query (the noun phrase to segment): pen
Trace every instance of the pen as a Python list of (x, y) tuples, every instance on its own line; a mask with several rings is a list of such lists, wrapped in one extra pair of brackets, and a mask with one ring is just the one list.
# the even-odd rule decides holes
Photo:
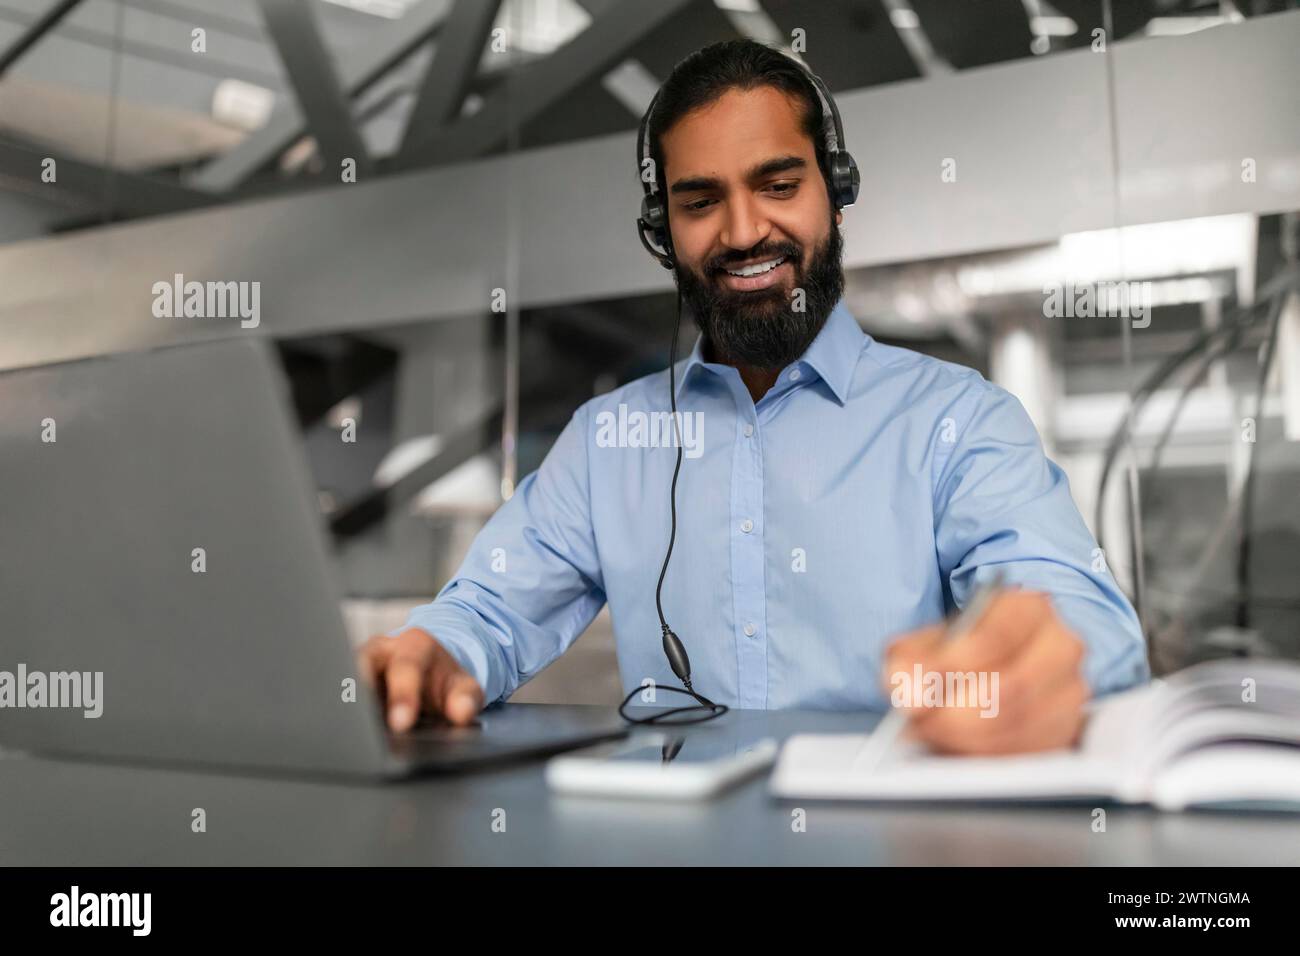
[[(987, 583), (981, 586), (973, 597), (961, 611), (950, 618), (943, 636), (943, 642), (948, 643), (966, 636), (981, 619), (1003, 582), (1005, 576), (1002, 569), (997, 569)], [(900, 708), (894, 708), (885, 716), (872, 733), (854, 760), (853, 769), (874, 769), (907, 725), (907, 714)]]

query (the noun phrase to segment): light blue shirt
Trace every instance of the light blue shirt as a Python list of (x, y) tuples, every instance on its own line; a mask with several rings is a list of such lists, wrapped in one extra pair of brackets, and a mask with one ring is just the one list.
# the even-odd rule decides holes
[[(1082, 668), (1095, 695), (1121, 689), (1150, 677), (1137, 614), (1113, 579), (1070, 494), (1067, 476), (1044, 453), (1038, 434), (1019, 400), (972, 369), (878, 342), (862, 330), (841, 300), (814, 342), (755, 405), (736, 368), (703, 360), (700, 340), (676, 370), (684, 460), (678, 484), (678, 533), (663, 592), (664, 616), (688, 649), (696, 691), (718, 702), (741, 708), (882, 709), (889, 705), (881, 662), (889, 642), (903, 632), (938, 622), (1000, 567), (1009, 583), (1049, 593), (1060, 616), (1088, 645)], [(407, 624), (433, 633), (483, 686), (488, 703), (506, 697), (563, 653), (609, 601), (624, 692), (648, 680), (678, 686), (663, 651), (654, 593), (670, 531), (669, 488), (676, 455), (665, 368), (579, 406), (537, 471), (527, 476), (479, 533), (462, 565), (433, 601), (414, 609)]]

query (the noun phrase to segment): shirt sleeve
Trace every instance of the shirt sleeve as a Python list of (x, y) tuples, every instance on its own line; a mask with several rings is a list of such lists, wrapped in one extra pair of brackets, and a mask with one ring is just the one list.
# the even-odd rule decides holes
[(561, 655), (596, 617), (606, 600), (590, 516), (587, 409), (584, 404), (570, 420), (537, 470), (524, 478), (478, 534), (460, 567), (431, 603), (413, 609), (405, 626), (419, 628), (433, 635), (482, 686), (487, 704), (503, 699)]
[(953, 411), (954, 421), (941, 424), (936, 461), (935, 539), (940, 568), (955, 604), (964, 606), (977, 588), (1000, 566), (1008, 582), (1049, 594), (1060, 618), (1086, 642), (1083, 674), (1095, 697), (1135, 685), (1150, 678), (1145, 642), (1135, 610), (1110, 574), (1101, 551), (1072, 499), (1066, 474), (1047, 457), (1032, 421), (1017, 398), (1001, 387), (981, 380), (980, 388), (968, 390)]

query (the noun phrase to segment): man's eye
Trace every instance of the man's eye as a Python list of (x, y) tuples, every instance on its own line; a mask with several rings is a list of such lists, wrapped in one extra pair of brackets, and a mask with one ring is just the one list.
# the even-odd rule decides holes
[(691, 211), (699, 211), (707, 207), (714, 200), (707, 199), (703, 199), (685, 204), (685, 208)]
[(782, 194), (788, 193), (793, 191), (798, 188), (798, 183), (792, 182), (785, 183), (779, 183), (773, 184), (770, 188)]

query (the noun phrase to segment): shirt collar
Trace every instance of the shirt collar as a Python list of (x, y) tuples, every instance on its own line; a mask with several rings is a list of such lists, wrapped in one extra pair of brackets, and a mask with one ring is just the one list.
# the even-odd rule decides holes
[[(872, 341), (871, 336), (864, 332), (841, 298), (836, 304), (820, 332), (795, 365), (802, 363), (816, 372), (827, 385), (842, 406), (846, 401), (858, 360), (863, 348)], [(705, 370), (713, 371), (722, 367), (714, 363), (706, 362), (703, 356), (703, 335), (697, 337), (690, 355), (678, 369), (676, 391), (678, 398), (698, 366)]]

